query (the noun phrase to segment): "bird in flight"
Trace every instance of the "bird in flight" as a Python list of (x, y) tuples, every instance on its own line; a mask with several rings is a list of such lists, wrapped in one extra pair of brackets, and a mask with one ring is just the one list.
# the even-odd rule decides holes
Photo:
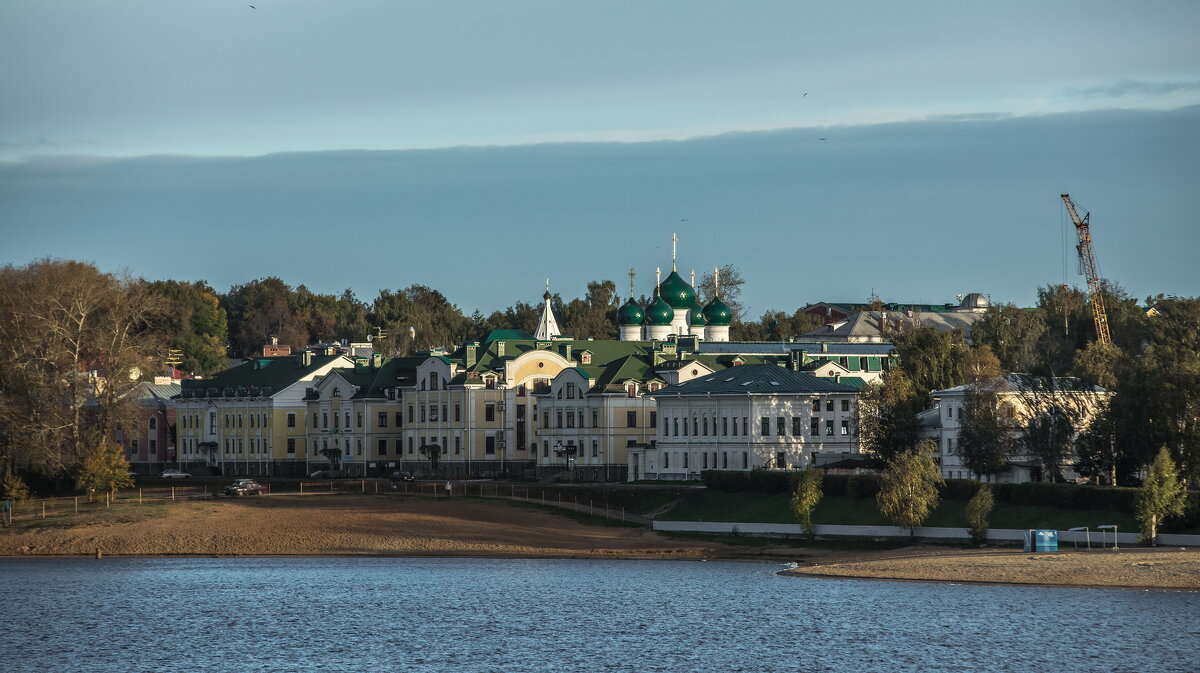
[(823, 141), (827, 140), (827, 138), (821, 137), (817, 138), (821, 141)]
[(802, 96), (802, 97), (806, 97), (808, 94), (808, 92), (804, 92)]
[(255, 9), (257, 8), (253, 5), (249, 5), (249, 6), (251, 9)]

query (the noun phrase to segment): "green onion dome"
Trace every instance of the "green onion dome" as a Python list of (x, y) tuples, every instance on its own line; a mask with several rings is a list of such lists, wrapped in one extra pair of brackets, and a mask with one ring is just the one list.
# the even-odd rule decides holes
[(713, 298), (703, 310), (703, 313), (708, 325), (713, 326), (726, 326), (730, 325), (732, 318), (732, 313), (728, 306), (718, 296)]
[(631, 298), (617, 311), (617, 320), (620, 325), (641, 325), (645, 318), (645, 313), (635, 300)]
[(707, 321), (703, 309), (698, 302), (693, 302), (692, 306), (689, 310), (689, 324), (692, 326), (703, 326), (707, 324)]
[(672, 271), (659, 287), (659, 294), (673, 309), (690, 309), (696, 298), (694, 290), (676, 271)]
[(649, 325), (662, 326), (670, 325), (674, 317), (674, 312), (671, 306), (661, 297), (656, 297), (654, 301), (646, 308), (645, 315), (645, 324)]

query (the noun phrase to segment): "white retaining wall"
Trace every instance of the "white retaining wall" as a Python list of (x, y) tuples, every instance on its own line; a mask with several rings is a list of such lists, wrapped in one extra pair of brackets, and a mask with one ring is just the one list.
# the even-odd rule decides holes
[[(712, 534), (737, 534), (772, 536), (805, 536), (803, 526), (795, 524), (666, 521), (654, 520), (652, 524), (655, 531), (707, 533)], [(848, 538), (882, 540), (896, 539), (905, 540), (912, 538), (909, 529), (893, 526), (815, 525), (815, 533), (818, 538)], [(915, 537), (922, 540), (964, 542), (971, 540), (968, 528), (918, 527), (915, 531)], [(1200, 546), (1200, 535), (1160, 534), (1159, 543), (1164, 546)], [(987, 539), (998, 542), (1023, 542), (1025, 529), (988, 529)], [(1085, 532), (1058, 531), (1059, 546), (1069, 544), (1072, 548), (1075, 542), (1085, 543)], [(1090, 534), (1091, 545), (1097, 547), (1102, 544), (1113, 545), (1113, 533), (1092, 530)], [(1137, 545), (1140, 535), (1136, 532), (1119, 532), (1116, 537), (1118, 545)]]

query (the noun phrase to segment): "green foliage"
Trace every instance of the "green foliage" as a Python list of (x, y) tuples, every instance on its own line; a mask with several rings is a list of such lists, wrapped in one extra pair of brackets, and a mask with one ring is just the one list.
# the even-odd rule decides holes
[(972, 328), (972, 339), (975, 344), (988, 346), (998, 359), (1002, 370), (1006, 372), (1028, 372), (1033, 370), (1038, 359), (1038, 342), (1047, 329), (1040, 311), (1020, 308), (1012, 304), (992, 305)]
[(815, 467), (809, 466), (800, 476), (791, 497), (792, 510), (810, 537), (814, 536), (814, 531), (812, 519), (812, 514), (822, 497), (822, 475)]
[(973, 539), (977, 542), (985, 539), (988, 526), (988, 518), (994, 506), (994, 499), (991, 489), (986, 483), (979, 487), (977, 492), (967, 503), (964, 513)]
[(168, 341), (169, 347), (179, 350), (184, 354), (179, 369), (202, 375), (208, 375), (225, 369), (229, 362), (226, 349), (228, 338), (227, 316), (221, 306), (215, 291), (202, 281), (192, 283), (169, 280), (149, 283), (148, 288), (150, 292), (162, 298), (167, 304), (157, 326)]
[(885, 375), (882, 384), (869, 384), (863, 389), (855, 406), (854, 419), (863, 448), (884, 460), (888, 459), (916, 445), (918, 431), (917, 414), (923, 410), (922, 403), (910, 378), (902, 369), (895, 369)]
[(3, 480), (0, 480), (0, 500), (11, 500), (22, 502), (30, 498), (30, 492), (28, 487), (18, 474), (14, 470), (6, 470)]
[(1135, 506), (1144, 539), (1152, 544), (1156, 542), (1159, 524), (1166, 518), (1183, 514), (1186, 501), (1185, 489), (1174, 464), (1166, 447), (1162, 447), (1153, 462), (1137, 495)]
[(937, 506), (939, 501), (939, 487), (944, 483), (937, 465), (931, 457), (935, 447), (927, 440), (923, 440), (914, 449), (904, 452), (889, 460), (887, 466), (880, 476), (880, 490), (876, 498), (881, 513), (895, 525), (912, 529), (919, 526)]
[(969, 350), (959, 330), (943, 331), (930, 327), (917, 327), (897, 333), (893, 337), (900, 368), (911, 381), (918, 411), (928, 408), (930, 404), (929, 392), (957, 386), (966, 382), (966, 363), (969, 358)]
[(1004, 469), (1014, 452), (1015, 444), (1011, 436), (1014, 421), (1007, 405), (1001, 402), (994, 386), (986, 382), (971, 386), (964, 395), (959, 421), (961, 426), (957, 443), (954, 450), (966, 468), (976, 475), (994, 475)]
[(120, 445), (106, 439), (94, 443), (84, 451), (76, 471), (76, 480), (78, 485), (89, 493), (108, 492), (115, 492), (122, 488), (132, 487), (134, 483), (129, 473), (129, 464)]

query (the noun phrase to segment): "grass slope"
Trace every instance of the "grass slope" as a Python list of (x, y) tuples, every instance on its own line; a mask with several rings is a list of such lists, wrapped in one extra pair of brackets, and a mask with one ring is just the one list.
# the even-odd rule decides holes
[[(732, 493), (704, 490), (699, 490), (683, 496), (673, 508), (658, 517), (662, 520), (785, 523), (798, 523), (790, 509), (788, 496), (783, 494)], [(1063, 530), (1073, 527), (1117, 524), (1123, 531), (1137, 531), (1137, 524), (1133, 514), (1085, 510), (1066, 510), (1041, 506), (998, 503), (989, 518), (991, 528), (1052, 528)], [(823, 498), (814, 513), (815, 524), (884, 525), (890, 524), (879, 512), (874, 499), (861, 499), (842, 496)], [(924, 524), (935, 527), (967, 527), (964, 515), (965, 501), (943, 501)]]

